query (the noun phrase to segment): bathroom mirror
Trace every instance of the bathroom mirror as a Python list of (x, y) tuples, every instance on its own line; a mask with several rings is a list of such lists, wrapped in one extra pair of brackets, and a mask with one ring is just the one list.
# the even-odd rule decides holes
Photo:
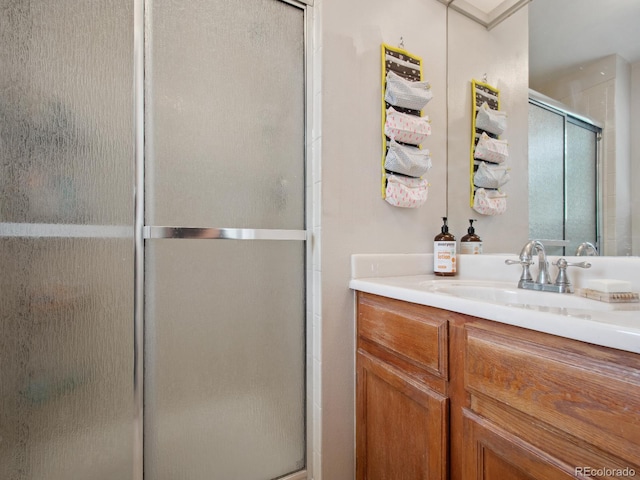
[(603, 3), (599, 0), (535, 0), (529, 4), (529, 84), (531, 88), (568, 106), (569, 110), (589, 117), (603, 124), (600, 166), (599, 221), (603, 246), (601, 253), (607, 255), (640, 255), (640, 195), (631, 187), (640, 181), (640, 145), (631, 133), (640, 126), (638, 103), (640, 95), (640, 44), (636, 27), (640, 22), (640, 3), (636, 0), (619, 0)]
[[(575, 216), (564, 206), (572, 203), (561, 198), (558, 222), (563, 236), (539, 236), (531, 232), (537, 224), (531, 221), (531, 208), (546, 213), (546, 207), (538, 202), (544, 193), (532, 200), (528, 168), (537, 166), (528, 148), (531, 144), (529, 98), (531, 88), (565, 105), (576, 114), (593, 119), (602, 129), (597, 167), (598, 181), (592, 176), (587, 180), (597, 185), (598, 210), (594, 207), (601, 254), (621, 256), (640, 255), (640, 189), (632, 187), (640, 183), (640, 136), (631, 134), (640, 128), (640, 94), (640, 45), (636, 28), (640, 21), (640, 0), (617, 0), (603, 3), (599, 0), (533, 0), (526, 6), (491, 30), (484, 29), (452, 9), (448, 9), (447, 54), (447, 116), (448, 120), (447, 153), (447, 212), (456, 231), (463, 230), (463, 220), (474, 213), (467, 200), (469, 189), (464, 177), (469, 168), (468, 154), (469, 116), (471, 79), (482, 79), (500, 89), (502, 99), (507, 101), (501, 108), (510, 112), (509, 130), (504, 138), (510, 141), (511, 178), (505, 188), (509, 205), (504, 215), (479, 218), (477, 223), (487, 253), (517, 252), (529, 238), (573, 242), (563, 253), (572, 254), (575, 246), (588, 239), (570, 238), (566, 226)], [(584, 183), (576, 180), (566, 187), (564, 169), (560, 169), (560, 181), (555, 188), (562, 191), (579, 190)], [(566, 166), (569, 152), (563, 157)], [(484, 0), (467, 0), (480, 3)]]

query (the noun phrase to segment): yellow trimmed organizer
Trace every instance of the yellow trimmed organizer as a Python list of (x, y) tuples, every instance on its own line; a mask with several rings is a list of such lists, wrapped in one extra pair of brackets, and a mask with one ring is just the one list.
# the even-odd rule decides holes
[[(381, 166), (382, 174), (381, 185), (382, 199), (386, 198), (386, 172), (384, 167), (387, 148), (387, 138), (384, 133), (384, 129), (386, 118), (386, 111), (389, 105), (385, 100), (386, 80), (387, 72), (391, 71), (405, 78), (415, 81), (423, 81), (423, 67), (422, 58), (412, 54), (400, 48), (395, 47), (385, 44), (381, 44), (382, 74), (381, 80), (382, 90), (382, 100), (381, 104), (382, 108), (382, 159)], [(414, 114), (421, 116), (422, 112), (415, 112)]]
[(492, 110), (500, 110), (500, 103), (499, 90), (491, 85), (476, 80), (472, 80), (472, 120), (470, 158), (470, 206), (473, 207), (475, 190), (474, 183), (474, 175), (477, 168), (474, 159), (474, 150), (482, 131), (476, 128), (476, 117), (478, 110), (485, 101)]

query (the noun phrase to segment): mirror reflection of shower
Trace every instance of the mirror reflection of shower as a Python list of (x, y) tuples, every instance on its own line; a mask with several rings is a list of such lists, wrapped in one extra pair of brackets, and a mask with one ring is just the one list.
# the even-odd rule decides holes
[(574, 255), (582, 243), (587, 242), (602, 249), (601, 225), (598, 165), (601, 128), (597, 123), (585, 117), (579, 117), (531, 90), (529, 104), (529, 237), (543, 240), (548, 253), (555, 255)]
[(570, 110), (593, 119), (603, 127), (600, 155), (599, 230), (600, 254), (621, 256), (640, 255), (640, 193), (630, 187), (640, 180), (640, 139), (632, 138), (631, 132), (640, 128), (640, 116), (634, 112), (640, 111), (640, 44), (636, 41), (637, 25), (640, 21), (640, 2), (611, 2), (603, 9), (600, 0), (536, 0), (529, 5), (529, 87), (563, 104)]

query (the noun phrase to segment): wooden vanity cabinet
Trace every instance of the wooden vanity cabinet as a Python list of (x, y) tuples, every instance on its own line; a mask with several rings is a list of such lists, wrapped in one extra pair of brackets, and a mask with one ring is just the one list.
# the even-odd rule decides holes
[(425, 307), (358, 292), (357, 347), (356, 466), (358, 480), (399, 480), (446, 479), (448, 474), (448, 445), (449, 417), (446, 385), (448, 378), (448, 320), (440, 315), (430, 317)]
[(587, 478), (640, 478), (640, 355), (585, 343), (473, 317), (358, 292), (357, 313), (357, 479), (476, 479), (497, 480)]
[[(634, 354), (484, 320), (470, 319), (465, 325), (464, 388), (469, 397), (467, 406), (462, 410), (463, 424), (465, 479), (554, 479), (591, 477), (596, 478), (640, 478), (640, 356)], [(587, 469), (598, 474), (585, 475)]]

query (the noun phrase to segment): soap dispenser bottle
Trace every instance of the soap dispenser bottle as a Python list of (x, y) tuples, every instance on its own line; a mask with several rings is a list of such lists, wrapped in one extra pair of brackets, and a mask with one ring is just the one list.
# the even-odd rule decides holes
[(466, 235), (461, 238), (460, 249), (460, 254), (482, 254), (482, 246), (483, 246), (481, 238), (476, 234), (473, 225), (474, 219), (469, 219), (470, 226), (469, 226), (467, 235)]
[(455, 236), (448, 232), (447, 217), (443, 217), (443, 225), (441, 228), (441, 233), (435, 236), (434, 241), (434, 274), (438, 276), (452, 276), (456, 275), (456, 245)]

